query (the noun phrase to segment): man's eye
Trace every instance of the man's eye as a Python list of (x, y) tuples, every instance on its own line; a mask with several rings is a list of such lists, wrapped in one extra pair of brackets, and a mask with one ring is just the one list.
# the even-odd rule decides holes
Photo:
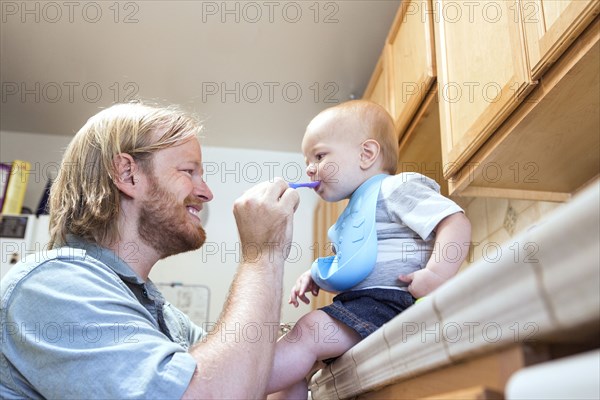
[(190, 176), (193, 175), (193, 170), (189, 169), (186, 169), (184, 170), (181, 171), (190, 175)]

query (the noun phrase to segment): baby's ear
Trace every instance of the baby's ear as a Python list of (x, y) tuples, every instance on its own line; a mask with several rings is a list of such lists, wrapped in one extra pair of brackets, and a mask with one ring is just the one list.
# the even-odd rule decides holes
[(380, 145), (376, 140), (372, 139), (368, 139), (361, 144), (361, 158), (360, 165), (363, 170), (369, 169), (377, 160), (380, 154)]

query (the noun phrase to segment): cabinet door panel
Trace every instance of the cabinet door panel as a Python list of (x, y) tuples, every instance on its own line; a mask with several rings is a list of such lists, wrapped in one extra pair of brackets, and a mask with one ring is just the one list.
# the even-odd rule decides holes
[(527, 49), (532, 76), (535, 80), (562, 55), (564, 51), (572, 42), (600, 12), (600, 2), (596, 0), (524, 0), (521, 4), (521, 12), (523, 24), (526, 33)]
[(384, 107), (387, 111), (391, 113), (389, 89), (388, 69), (386, 65), (388, 58), (387, 56), (388, 48), (386, 45), (372, 75), (368, 85), (363, 96), (364, 99), (370, 100)]
[(390, 78), (392, 82), (392, 97), (391, 101), (392, 115), (396, 123), (400, 138), (430, 89), (435, 79), (435, 69), (433, 39), (433, 26), (430, 11), (432, 7), (429, 0), (419, 0), (417, 1), (403, 1), (390, 34)]
[[(348, 201), (344, 200), (333, 203), (319, 200), (314, 216), (314, 230), (313, 234), (314, 240), (314, 245), (313, 250), (314, 258), (329, 256), (333, 254), (327, 234), (329, 227), (335, 223), (347, 205)], [(325, 306), (331, 304), (335, 294), (324, 290), (320, 290), (318, 297), (311, 302), (313, 310)]]
[(525, 51), (521, 27), (518, 16), (511, 8), (512, 2), (507, 1), (483, 3), (464, 1), (445, 2), (438, 0), (434, 4), (438, 83), (445, 177), (451, 177), (484, 142), (516, 107), (531, 83), (525, 62)]
[(385, 77), (385, 73), (382, 69), (378, 77), (377, 77), (373, 91), (370, 97), (371, 100), (381, 105), (387, 109), (389, 109), (388, 105), (387, 96), (387, 91), (386, 86), (387, 86)]

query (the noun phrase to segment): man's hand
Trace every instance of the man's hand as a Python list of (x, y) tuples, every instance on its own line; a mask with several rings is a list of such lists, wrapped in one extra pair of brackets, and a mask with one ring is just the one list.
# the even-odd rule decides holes
[(291, 295), (288, 303), (293, 305), (296, 307), (300, 306), (297, 299), (299, 299), (306, 304), (310, 304), (310, 300), (306, 296), (306, 292), (311, 292), (313, 296), (317, 296), (319, 292), (319, 287), (312, 278), (311, 272), (312, 271), (308, 270), (301, 275), (297, 280), (295, 285), (291, 292)]
[[(272, 183), (262, 183), (248, 190), (234, 203), (234, 212), (238, 228), (244, 258), (237, 271), (222, 312), (214, 331), (190, 349), (190, 353), (197, 361), (197, 368), (183, 397), (195, 399), (202, 398), (264, 398), (273, 362), (275, 343), (274, 326), (278, 326), (282, 297), (283, 265), (289, 251), (292, 234), (293, 214), (299, 203), (298, 193), (280, 179)], [(233, 340), (226, 340), (232, 328), (250, 326), (260, 329), (255, 341), (237, 338)]]
[(293, 230), (292, 222), (294, 213), (299, 203), (299, 196), (296, 190), (290, 189), (287, 183), (278, 177), (273, 183), (265, 182), (253, 187), (244, 193), (234, 204), (234, 212), (241, 242), (242, 253), (245, 261), (251, 263), (268, 259), (269, 262), (285, 260), (289, 254)]

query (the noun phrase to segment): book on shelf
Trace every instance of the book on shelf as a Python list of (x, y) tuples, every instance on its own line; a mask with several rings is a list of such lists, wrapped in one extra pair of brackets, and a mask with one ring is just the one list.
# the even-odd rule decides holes
[(31, 165), (29, 162), (21, 160), (14, 160), (11, 165), (7, 181), (3, 180), (3, 185), (6, 184), (6, 187), (2, 204), (1, 213), (7, 215), (11, 214), (13, 215), (20, 214), (23, 206)]
[(36, 212), (35, 211), (36, 216), (45, 215), (49, 214), (49, 210), (48, 206), (50, 193), (52, 184), (52, 179), (48, 178), (47, 182), (45, 186), (44, 191), (38, 205)]
[(0, 163), (0, 213), (2, 210), (5, 198), (6, 190), (8, 186), (8, 182), (10, 175), (11, 168), (11, 164), (5, 163)]

